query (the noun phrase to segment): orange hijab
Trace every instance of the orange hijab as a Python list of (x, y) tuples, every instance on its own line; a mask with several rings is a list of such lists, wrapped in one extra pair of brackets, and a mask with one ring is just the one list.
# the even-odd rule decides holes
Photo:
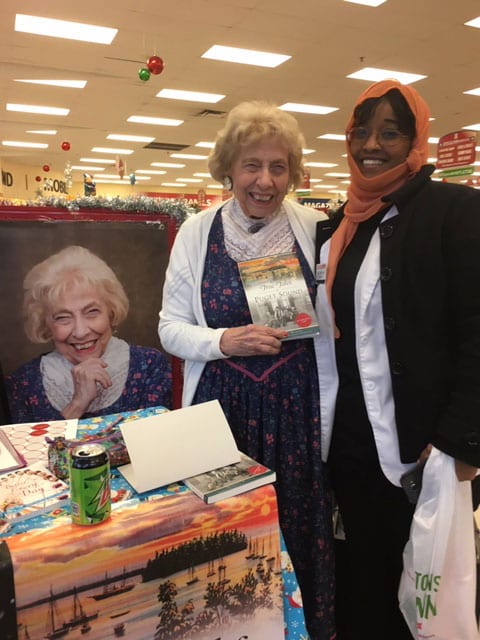
[[(344, 217), (332, 236), (326, 275), (326, 289), (330, 302), (333, 282), (335, 278), (338, 262), (355, 234), (359, 223), (368, 219), (379, 211), (384, 205), (382, 197), (398, 189), (409, 179), (414, 176), (427, 161), (428, 151), (429, 108), (416, 90), (395, 80), (385, 80), (373, 84), (362, 93), (355, 104), (355, 108), (369, 98), (380, 98), (393, 88), (398, 89), (407, 102), (415, 118), (416, 132), (409, 154), (404, 162), (381, 174), (372, 178), (364, 177), (351, 155), (349, 145), (347, 141), (347, 154), (351, 175), (351, 182), (347, 192), (348, 200), (344, 209)], [(346, 128), (348, 132), (354, 124), (353, 111)]]

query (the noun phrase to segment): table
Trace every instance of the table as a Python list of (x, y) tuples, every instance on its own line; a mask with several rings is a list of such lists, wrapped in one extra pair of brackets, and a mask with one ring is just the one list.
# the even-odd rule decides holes
[[(137, 495), (117, 471), (112, 470), (113, 507), (111, 518), (100, 525), (84, 527), (72, 524), (68, 510), (64, 509), (19, 524), (3, 534), (4, 540), (0, 545), (0, 608), (5, 612), (0, 621), (0, 637), (4, 640), (53, 640), (57, 638), (99, 640), (123, 636), (135, 640), (236, 640), (243, 637), (282, 640), (287, 630), (289, 639), (307, 640), (297, 582), (279, 530), (276, 497), (273, 486), (269, 485), (208, 506), (181, 483)], [(102, 428), (116, 416), (78, 422), (79, 433)], [(131, 419), (148, 415), (148, 411), (131, 414)]]

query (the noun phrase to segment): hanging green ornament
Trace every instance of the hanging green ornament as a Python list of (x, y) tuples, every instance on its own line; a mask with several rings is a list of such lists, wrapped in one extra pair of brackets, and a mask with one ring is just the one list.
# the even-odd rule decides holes
[(138, 72), (138, 77), (143, 81), (148, 81), (150, 78), (150, 72), (148, 68), (140, 68)]

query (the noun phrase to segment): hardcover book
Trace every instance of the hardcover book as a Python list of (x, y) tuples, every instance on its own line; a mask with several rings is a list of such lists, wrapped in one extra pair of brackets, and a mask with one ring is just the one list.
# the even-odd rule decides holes
[(319, 326), (297, 255), (293, 252), (267, 256), (237, 263), (243, 284), (253, 323), (286, 330), (288, 334), (286, 340), (313, 336), (319, 332)]
[(264, 466), (245, 454), (240, 453), (240, 461), (232, 464), (221, 467), (184, 479), (183, 483), (208, 504), (214, 503), (275, 481), (276, 475), (274, 471)]

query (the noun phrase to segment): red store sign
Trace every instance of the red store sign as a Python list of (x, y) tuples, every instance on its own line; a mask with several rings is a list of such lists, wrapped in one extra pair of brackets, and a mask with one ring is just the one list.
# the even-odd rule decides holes
[(441, 137), (438, 143), (436, 169), (443, 169), (468, 166), (473, 164), (475, 161), (476, 132), (463, 130), (447, 134)]

